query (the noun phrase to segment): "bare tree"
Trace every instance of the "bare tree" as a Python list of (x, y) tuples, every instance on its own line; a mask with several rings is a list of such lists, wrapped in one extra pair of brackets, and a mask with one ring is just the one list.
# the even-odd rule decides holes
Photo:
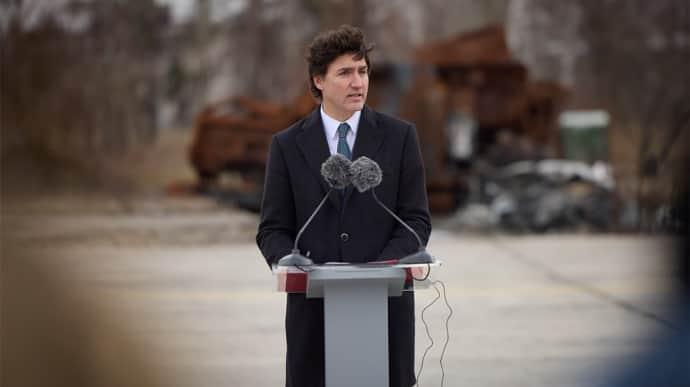
[(643, 224), (650, 211), (668, 201), (673, 188), (671, 178), (674, 168), (684, 168), (679, 160), (687, 160), (690, 117), (690, 3), (682, 0), (663, 0), (652, 2), (640, 0), (575, 1), (565, 4), (543, 0), (514, 0), (510, 8), (508, 24), (512, 45), (538, 76), (561, 80), (573, 87), (570, 106), (576, 108), (598, 108), (608, 110), (612, 116), (611, 139), (622, 193), (640, 205), (642, 215), (640, 219)]
[[(124, 1), (109, 0), (96, 2), (73, 0), (65, 0), (62, 4), (17, 1), (1, 43), (2, 56), (0, 101), (3, 141), (3, 157), (11, 153), (31, 156), (46, 169), (79, 168), (97, 161), (101, 152), (121, 153), (133, 144), (150, 142), (156, 136), (155, 109), (158, 80), (157, 56), (161, 49), (161, 27), (167, 23), (167, 13), (152, 1)], [(51, 4), (50, 13), (42, 8), (46, 4)]]

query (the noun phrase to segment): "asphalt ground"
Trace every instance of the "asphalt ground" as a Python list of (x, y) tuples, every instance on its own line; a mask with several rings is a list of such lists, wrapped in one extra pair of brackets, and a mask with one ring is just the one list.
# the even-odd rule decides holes
[[(2, 271), (3, 275), (3, 378), (49, 378), (62, 372), (59, 368), (38, 377), (31, 371), (73, 350), (85, 355), (62, 367), (85, 367), (93, 381), (140, 372), (157, 381), (147, 385), (190, 386), (281, 386), (284, 382), (284, 294), (275, 291), (274, 279), (253, 241), (257, 217), (239, 210), (223, 208), (201, 199), (174, 200), (154, 198), (135, 202), (72, 199), (63, 205), (52, 201), (31, 201), (32, 205), (5, 207), (2, 219), (3, 243)], [(453, 314), (448, 326), (450, 339), (442, 362), (445, 386), (590, 386), (622, 370), (638, 354), (655, 345), (655, 338), (674, 329), (670, 316), (672, 283), (668, 260), (672, 252), (668, 236), (567, 234), (541, 235), (469, 234), (440, 227), (435, 228), (427, 250), (443, 262), (431, 278), (443, 281)], [(449, 311), (441, 298), (423, 314), (435, 344), (426, 357), (419, 385), (439, 387), (442, 375), (440, 356), (446, 336), (445, 322)], [(417, 366), (429, 342), (421, 316), (422, 309), (438, 295), (433, 288), (417, 290)], [(42, 336), (70, 337), (72, 344), (61, 351), (26, 351)], [(23, 356), (36, 360), (36, 366), (7, 373)], [(28, 262), (32, 270), (12, 269)], [(47, 319), (41, 314), (55, 308)], [(65, 344), (48, 340), (49, 346)], [(64, 301), (71, 307), (56, 308)], [(38, 318), (19, 318), (34, 313)]]

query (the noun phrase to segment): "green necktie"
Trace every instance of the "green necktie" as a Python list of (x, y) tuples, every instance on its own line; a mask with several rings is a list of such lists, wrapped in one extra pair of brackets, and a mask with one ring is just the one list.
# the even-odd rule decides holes
[(337, 128), (339, 139), (337, 147), (337, 153), (342, 155), (351, 160), (352, 156), (351, 151), (346, 140), (347, 133), (350, 127), (347, 123), (341, 123)]

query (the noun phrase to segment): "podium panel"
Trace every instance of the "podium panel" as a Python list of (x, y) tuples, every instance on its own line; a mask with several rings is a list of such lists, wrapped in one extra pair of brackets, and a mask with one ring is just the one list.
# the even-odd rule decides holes
[(324, 294), (325, 370), (326, 387), (349, 387), (353, 386), (370, 387), (389, 386), (389, 380), (387, 290), (385, 285), (369, 282), (352, 288), (342, 283), (327, 285)]
[(350, 267), (336, 266), (311, 271), (308, 276), (306, 298), (324, 297), (325, 371), (326, 387), (348, 387), (352, 386), (369, 387), (389, 386), (388, 323), (388, 297), (401, 295), (406, 276), (405, 269), (394, 267)]

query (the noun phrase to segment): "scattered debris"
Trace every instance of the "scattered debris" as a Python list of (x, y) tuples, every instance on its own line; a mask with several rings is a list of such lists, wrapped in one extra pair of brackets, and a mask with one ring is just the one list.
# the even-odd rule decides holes
[[(461, 224), (467, 224), (466, 219), (477, 219), (477, 213), (489, 225), (516, 232), (544, 232), (550, 230), (572, 230), (584, 227), (600, 231), (610, 230), (615, 224), (615, 212), (617, 201), (614, 189), (615, 185), (610, 168), (607, 164), (599, 162), (591, 166), (583, 162), (550, 159), (539, 161), (520, 161), (495, 169), (488, 169), (479, 175), (480, 194), (479, 203), (473, 203), (462, 210), (458, 215)], [(488, 215), (484, 208), (490, 210)]]

